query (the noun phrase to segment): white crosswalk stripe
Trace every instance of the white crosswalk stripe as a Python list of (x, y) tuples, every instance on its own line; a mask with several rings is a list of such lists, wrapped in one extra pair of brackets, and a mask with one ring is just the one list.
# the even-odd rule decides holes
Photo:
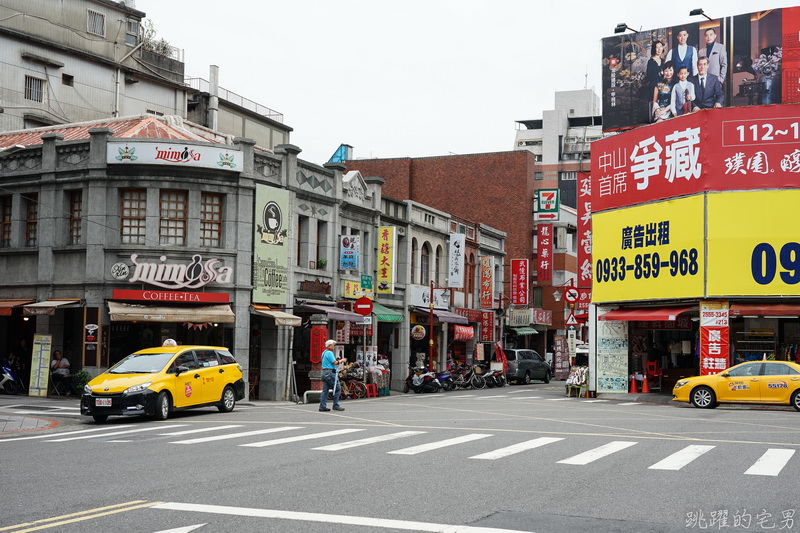
[(230, 429), (234, 428), (243, 427), (240, 423), (239, 425), (228, 425), (218, 426), (188, 430), (173, 432), (161, 433), (158, 435), (167, 436), (176, 436), (192, 434), (207, 432), (212, 431), (217, 431), (225, 429)]
[(284, 438), (245, 444), (239, 445), (245, 447), (264, 447), (268, 446), (321, 438), (325, 438), (330, 436), (334, 436), (363, 431), (365, 429), (343, 429), (324, 432)]
[[(53, 434), (45, 434), (41, 435), (1, 439), (0, 438), (0, 443), (10, 442), (22, 440), (45, 439), (53, 437)], [(89, 429), (59, 433), (56, 435), (61, 437), (71, 435), (91, 433), (96, 433), (102, 431), (108, 431), (107, 426), (102, 428), (95, 428)], [(115, 426), (116, 429), (131, 427), (130, 425), (121, 425), (119, 426)]]
[(582, 403), (598, 403), (607, 402), (610, 400), (599, 399), (595, 399), (593, 400), (583, 400)]
[(623, 406), (638, 405), (642, 405), (641, 403), (637, 402), (625, 402), (617, 404), (619, 406)]
[(285, 426), (281, 427), (258, 430), (207, 437), (203, 437), (179, 441), (172, 441), (171, 444), (194, 444), (215, 441), (231, 439), (278, 432), (300, 429), (305, 429), (302, 427)]
[(404, 431), (402, 432), (394, 433), (368, 438), (353, 441), (313, 448), (314, 450), (335, 451), (382, 442), (388, 441), (410, 436), (420, 435), (427, 432), (421, 431)]
[(795, 450), (789, 449), (778, 449), (770, 448), (744, 473), (750, 475), (777, 476), (795, 453)]
[(485, 459), (489, 460), (500, 459), (518, 453), (556, 442), (564, 440), (563, 438), (554, 438), (542, 437), (506, 447), (474, 456), (470, 457), (472, 459)]
[(469, 434), (464, 436), (444, 440), (403, 449), (389, 452), (389, 454), (410, 455), (414, 455), (425, 452), (476, 440), (493, 436), (490, 434)]
[(573, 398), (564, 397), (566, 398), (550, 398), (546, 400), (548, 401), (569, 401)]
[(513, 397), (510, 399), (516, 400), (520, 400), (537, 399), (541, 399), (541, 397), (539, 396), (516, 396), (518, 397)]
[(622, 450), (637, 444), (637, 442), (625, 441), (612, 441), (612, 442), (558, 462), (562, 464), (585, 465), (592, 462)]
[(662, 470), (679, 470), (702, 455), (715, 448), (715, 446), (695, 445), (690, 445), (660, 461), (649, 467), (649, 469)]
[(120, 431), (113, 431), (108, 433), (94, 434), (89, 435), (73, 436), (65, 438), (61, 438), (44, 441), (47, 442), (63, 442), (75, 440), (98, 438), (102, 438), (124, 434), (139, 433), (185, 426), (187, 424), (174, 424), (172, 425), (156, 425), (156, 426)]

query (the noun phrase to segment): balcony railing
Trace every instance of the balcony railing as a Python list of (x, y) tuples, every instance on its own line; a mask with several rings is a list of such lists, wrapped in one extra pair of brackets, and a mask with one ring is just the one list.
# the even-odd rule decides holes
[[(238, 94), (220, 87), (218, 97), (228, 102), (283, 124), (284, 118), (283, 114), (257, 103)], [(210, 82), (202, 78), (185, 78), (185, 84), (201, 92), (210, 92)]]

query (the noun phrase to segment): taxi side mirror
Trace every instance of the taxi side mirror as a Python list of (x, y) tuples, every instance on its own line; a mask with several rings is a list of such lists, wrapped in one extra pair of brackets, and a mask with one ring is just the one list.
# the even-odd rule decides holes
[(186, 372), (190, 371), (188, 367), (183, 365), (180, 365), (176, 367), (175, 372), (176, 377), (185, 372)]
[(726, 377), (725, 378), (729, 377), (729, 374), (727, 373), (723, 373), (719, 375), (722, 377)]

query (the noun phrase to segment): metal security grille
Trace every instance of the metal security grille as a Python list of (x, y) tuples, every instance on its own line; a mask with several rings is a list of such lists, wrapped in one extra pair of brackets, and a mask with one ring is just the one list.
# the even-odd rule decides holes
[(26, 203), (26, 246), (37, 246), (38, 226), (38, 194), (33, 193), (25, 195)]
[(187, 214), (186, 210), (187, 200), (187, 196), (185, 192), (181, 191), (162, 191), (160, 199), (160, 219), (159, 242), (163, 245), (173, 245), (184, 246), (186, 238), (186, 230)]
[(25, 88), (24, 95), (25, 99), (38, 102), (44, 102), (44, 92), (45, 80), (25, 75)]
[(105, 15), (101, 13), (91, 10), (87, 10), (87, 31), (90, 33), (101, 36), (105, 36)]
[(5, 196), (0, 199), (0, 247), (10, 247), (11, 243), (11, 219), (12, 196)]
[(70, 244), (80, 244), (82, 231), (82, 191), (72, 191), (70, 194), (70, 212), (69, 235), (69, 240)]
[(121, 242), (124, 244), (145, 244), (146, 234), (146, 191), (142, 190), (123, 190), (121, 194)]
[(222, 195), (203, 193), (201, 197), (200, 234), (201, 246), (208, 247), (219, 247), (221, 240), (222, 214)]

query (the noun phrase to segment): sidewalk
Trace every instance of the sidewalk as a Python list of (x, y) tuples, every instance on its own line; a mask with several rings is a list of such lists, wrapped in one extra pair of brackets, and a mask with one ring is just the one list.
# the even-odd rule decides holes
[(672, 402), (673, 396), (671, 392), (660, 392), (647, 393), (598, 393), (597, 398), (600, 399), (610, 399), (615, 400), (648, 403), (673, 404), (677, 405), (679, 404)]
[(42, 416), (30, 414), (9, 414), (0, 412), (0, 434), (5, 434), (52, 428), (60, 424), (59, 420), (52, 418), (46, 418), (47, 410), (42, 404), (46, 401), (55, 402), (61, 402), (72, 401), (77, 404), (78, 398), (45, 397), (41, 397), (21, 395), (0, 395), (0, 407), (19, 405), (25, 405), (26, 410), (42, 410)]

